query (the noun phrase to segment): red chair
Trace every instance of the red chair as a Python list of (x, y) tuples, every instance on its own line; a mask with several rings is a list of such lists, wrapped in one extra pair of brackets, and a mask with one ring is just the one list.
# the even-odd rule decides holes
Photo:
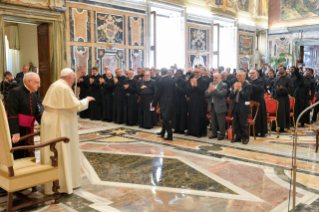
[[(254, 101), (250, 101), (251, 114), (249, 115), (248, 116), (247, 123), (248, 121), (248, 140), (249, 142), (250, 134), (250, 129), (252, 125), (253, 127), (253, 132), (254, 138), (256, 141), (255, 128), (255, 121), (258, 114), (260, 104), (259, 103)], [(256, 111), (253, 118), (253, 108), (256, 107)]]
[[(267, 118), (267, 122), (270, 122), (270, 134), (271, 136), (272, 122), (275, 121), (276, 125), (276, 130), (279, 131), (278, 129), (277, 120), (278, 103), (278, 101), (276, 100), (266, 100), (265, 102), (266, 106)], [(275, 116), (272, 115), (275, 114)]]
[(290, 117), (292, 117), (294, 126), (295, 127), (294, 111), (295, 103), (295, 98), (290, 96), (289, 95), (290, 105)]
[(272, 94), (264, 94), (264, 100), (267, 101), (265, 100), (270, 100), (272, 98), (271, 95)]

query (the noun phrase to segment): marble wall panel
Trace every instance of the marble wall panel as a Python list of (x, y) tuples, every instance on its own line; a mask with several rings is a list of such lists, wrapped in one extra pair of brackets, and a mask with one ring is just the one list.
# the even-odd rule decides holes
[(129, 68), (134, 70), (134, 74), (137, 74), (137, 69), (141, 67), (144, 67), (144, 51), (142, 50), (136, 50), (130, 49), (129, 52)]
[(144, 18), (134, 17), (128, 16), (128, 27), (129, 45), (134, 46), (144, 46)]
[(209, 30), (190, 27), (189, 28), (189, 37), (188, 35), (189, 41), (189, 50), (204, 51), (209, 51), (209, 35), (208, 31)]
[(108, 14), (108, 13), (95, 12), (95, 22), (96, 26), (95, 31), (96, 42), (99, 43), (104, 43), (121, 44), (125, 45), (125, 16), (123, 15)]
[(290, 38), (282, 37), (284, 38), (277, 38), (275, 39), (274, 50), (274, 56), (278, 56), (283, 53), (290, 53)]
[(253, 46), (254, 42), (253, 44), (254, 39), (253, 35), (246, 35), (240, 34), (239, 37), (239, 54), (242, 55), (253, 55), (254, 51), (253, 47), (254, 45)]
[(124, 49), (113, 49), (98, 47), (96, 47), (95, 50), (96, 59), (96, 63), (99, 68), (99, 73), (104, 74), (103, 71), (103, 67), (105, 66), (109, 66), (109, 70), (111, 71), (114, 76), (115, 74), (115, 70), (118, 68), (122, 69), (124, 71), (126, 68), (126, 50)]
[(71, 69), (75, 71), (78, 77), (82, 75), (81, 72), (83, 69), (87, 70), (89, 74), (91, 73), (92, 63), (92, 51), (91, 47), (75, 46), (70, 46), (71, 58)]
[(251, 69), (253, 64), (252, 64), (253, 62), (253, 58), (251, 57), (246, 58), (248, 57), (239, 57), (239, 68), (247, 69)]
[(91, 32), (90, 28), (91, 28), (90, 16), (91, 12), (88, 10), (76, 8), (69, 8), (70, 37), (70, 41), (83, 42), (91, 42)]
[(189, 54), (188, 63), (189, 63), (189, 67), (193, 68), (194, 70), (195, 66), (202, 65), (204, 67), (209, 68), (209, 65), (208, 60), (209, 60), (207, 55), (193, 54)]

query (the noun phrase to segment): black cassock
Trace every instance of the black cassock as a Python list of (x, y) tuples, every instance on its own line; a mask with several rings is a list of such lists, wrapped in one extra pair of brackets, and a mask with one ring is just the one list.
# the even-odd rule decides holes
[[(296, 86), (293, 95), (295, 99), (294, 117), (296, 122), (301, 112), (305, 109), (310, 105), (309, 103), (310, 99), (312, 101), (314, 96), (315, 90), (315, 82), (313, 78), (311, 77), (306, 77), (302, 76), (299, 72), (299, 69), (296, 69), (295, 72), (296, 79), (294, 85)], [(308, 111), (301, 117), (300, 122), (302, 124), (311, 122), (310, 121), (310, 111)], [(311, 94), (308, 93), (311, 92)]]
[[(80, 100), (81, 100), (89, 96), (90, 92), (90, 78), (88, 75), (84, 76), (83, 76), (79, 78), (84, 80), (81, 82), (77, 82), (77, 86), (80, 87), (80, 92), (79, 96)], [(80, 112), (80, 117), (83, 118), (90, 118), (90, 112), (89, 110), (85, 110)]]
[(119, 76), (121, 77), (117, 77), (118, 81), (116, 85), (115, 83), (114, 96), (114, 112), (113, 116), (114, 122), (120, 124), (124, 123), (124, 100), (125, 90), (123, 86), (124, 85), (123, 83), (126, 78), (125, 76)]
[(175, 88), (176, 95), (175, 97), (173, 114), (172, 125), (176, 133), (177, 132), (184, 133), (184, 132), (187, 128), (187, 102), (186, 97), (187, 87), (187, 83), (185, 80), (181, 79), (177, 79), (176, 82), (177, 86)]
[(114, 83), (113, 77), (112, 76), (109, 80), (104, 73), (103, 77), (105, 81), (105, 82), (102, 86), (102, 119), (103, 121), (112, 122), (113, 120), (113, 112), (114, 96), (113, 96), (115, 84)]
[[(139, 107), (139, 117), (138, 115), (139, 123), (140, 127), (148, 129), (152, 128), (157, 124), (156, 117), (156, 111), (150, 111), (150, 107), (151, 103), (153, 100), (155, 92), (155, 81), (151, 80), (147, 81), (143, 80), (138, 84), (140, 98)], [(140, 89), (144, 84), (148, 88), (142, 89)]]
[(98, 74), (95, 76), (93, 75), (89, 77), (95, 80), (94, 81), (91, 85), (90, 83), (90, 96), (94, 97), (96, 101), (92, 101), (89, 103), (90, 117), (91, 120), (101, 120), (102, 118), (102, 102), (101, 89), (101, 85), (99, 79), (103, 77), (102, 76)]
[[(7, 99), (8, 117), (8, 121), (10, 129), (11, 136), (16, 133), (20, 133), (20, 137), (24, 136), (31, 133), (31, 129), (28, 127), (23, 127), (19, 126), (19, 114), (35, 117), (38, 123), (41, 123), (41, 119), (42, 115), (40, 111), (40, 108), (37, 103), (37, 98), (35, 93), (31, 93), (27, 90), (25, 86), (20, 86), (15, 88), (10, 91)], [(23, 158), (30, 156), (28, 150), (20, 150), (13, 153), (15, 159)], [(12, 146), (15, 147), (27, 145), (27, 140), (21, 141), (15, 144), (12, 143)]]
[(132, 126), (137, 124), (138, 118), (138, 105), (137, 101), (138, 97), (137, 95), (138, 89), (138, 83), (135, 79), (131, 79), (127, 78), (124, 81), (124, 85), (127, 85), (128, 83), (129, 87), (125, 90), (124, 105), (124, 121), (127, 125)]
[[(264, 137), (267, 133), (268, 132), (267, 125), (267, 115), (265, 102), (264, 97), (264, 80), (260, 77), (255, 80), (252, 80), (250, 84), (251, 84), (252, 88), (252, 92), (250, 96), (250, 101), (255, 101), (259, 103), (259, 108), (257, 116), (255, 122), (255, 131), (256, 135), (260, 134), (261, 137)], [(252, 113), (252, 119), (254, 118), (256, 111), (256, 107), (254, 107)]]
[[(290, 127), (290, 104), (289, 97), (288, 95), (292, 93), (293, 88), (293, 84), (289, 76), (285, 75), (283, 76), (278, 77), (274, 80), (274, 84), (272, 89), (273, 91), (273, 97), (278, 101), (279, 105), (278, 104), (277, 121), (278, 125), (281, 129), (285, 128), (289, 129)], [(277, 86), (282, 86), (282, 89), (280, 90), (277, 89)]]
[(268, 90), (271, 94), (272, 93), (274, 81), (275, 79), (275, 77), (271, 78), (269, 77), (267, 78), (266, 78), (265, 93), (268, 93)]
[(190, 81), (188, 81), (187, 86), (187, 91), (189, 99), (188, 106), (188, 130), (187, 134), (199, 137), (207, 134), (207, 121), (206, 117), (207, 111), (207, 103), (206, 103), (204, 94), (207, 88), (207, 84), (206, 80), (201, 77), (197, 80), (197, 86), (193, 87), (191, 86)]

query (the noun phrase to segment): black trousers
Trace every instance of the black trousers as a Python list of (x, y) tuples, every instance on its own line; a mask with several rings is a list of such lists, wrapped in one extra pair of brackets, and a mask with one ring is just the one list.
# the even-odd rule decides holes
[(247, 120), (248, 116), (246, 115), (241, 114), (239, 108), (239, 104), (237, 103), (235, 103), (235, 106), (233, 112), (234, 129), (234, 133), (235, 133), (237, 138), (241, 138), (244, 140), (248, 139), (248, 124)]
[(167, 136), (168, 138), (172, 138), (172, 127), (171, 120), (166, 118), (163, 118), (162, 128), (161, 133), (164, 137), (166, 131), (168, 135)]
[(223, 113), (217, 114), (214, 109), (214, 103), (212, 103), (211, 106), (211, 112), (210, 110), (211, 117), (211, 121), (212, 135), (217, 135), (217, 131), (219, 128), (220, 132), (220, 136), (225, 136), (225, 128), (226, 124), (225, 117), (225, 113)]
[[(316, 106), (315, 107), (313, 113), (312, 121), (315, 122), (317, 121), (317, 117), (319, 110), (319, 105), (318, 105)], [(319, 99), (316, 99), (316, 103), (317, 101), (318, 103)], [(296, 119), (295, 121), (297, 121)]]

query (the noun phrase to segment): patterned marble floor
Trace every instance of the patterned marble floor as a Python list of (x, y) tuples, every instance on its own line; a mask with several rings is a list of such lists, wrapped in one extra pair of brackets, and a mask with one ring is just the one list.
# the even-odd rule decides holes
[[(149, 130), (110, 123), (96, 122), (81, 120), (79, 126), (82, 173), (82, 186), (71, 195), (62, 196), (58, 205), (51, 205), (50, 202), (20, 211), (79, 211), (136, 212), (201, 212), (224, 211), (231, 212), (288, 211), (292, 209), (290, 186), (291, 175), (292, 131), (279, 134), (275, 133), (265, 138), (252, 139), (248, 145), (238, 143), (232, 144), (229, 140), (218, 141), (214, 139), (192, 137), (178, 134), (174, 136), (174, 142), (166, 141), (155, 135), (159, 128)], [(315, 151), (315, 139), (314, 130), (317, 126), (308, 126), (299, 133), (298, 144), (297, 163), (298, 167), (297, 180), (297, 211), (319, 211), (319, 159)], [(35, 193), (29, 192), (32, 198), (38, 198), (43, 196), (43, 188), (39, 185)], [(7, 199), (3, 196), (0, 200), (0, 211), (4, 211)], [(15, 204), (19, 203), (19, 199), (15, 199)], [(39, 160), (39, 152), (37, 152), (37, 160)]]

